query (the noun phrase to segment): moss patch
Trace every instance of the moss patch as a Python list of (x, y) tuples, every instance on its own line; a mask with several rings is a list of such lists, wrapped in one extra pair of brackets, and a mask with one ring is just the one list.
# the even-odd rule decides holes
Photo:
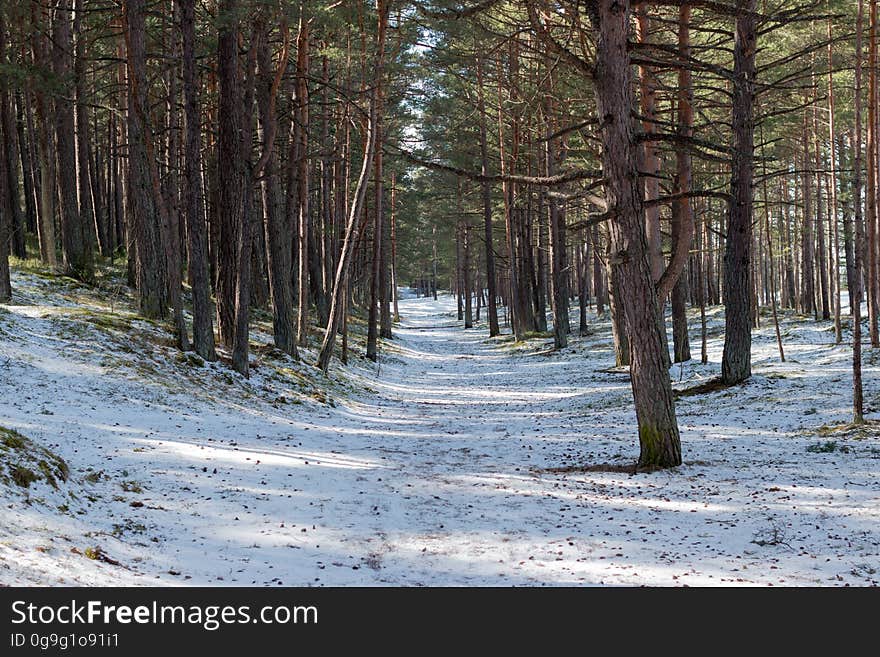
[(15, 484), (23, 488), (29, 488), (31, 484), (38, 480), (39, 476), (33, 471), (23, 466), (17, 465), (9, 465), (9, 473), (12, 480)]
[(0, 427), (0, 443), (4, 447), (10, 449), (21, 449), (25, 447), (27, 439), (16, 431)]
[(57, 490), (60, 482), (66, 482), (70, 474), (68, 465), (61, 457), (14, 430), (0, 427), (0, 453), (3, 453), (6, 469), (0, 469), (0, 483), (8, 483), (28, 490), (32, 484), (43, 482)]

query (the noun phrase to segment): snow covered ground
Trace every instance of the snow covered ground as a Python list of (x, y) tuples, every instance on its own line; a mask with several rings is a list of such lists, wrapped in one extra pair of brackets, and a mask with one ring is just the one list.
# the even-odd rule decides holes
[[(880, 445), (877, 427), (852, 432), (836, 427), (849, 419), (849, 347), (834, 347), (830, 325), (786, 316), (783, 329), (788, 363), (779, 363), (769, 318), (755, 334), (753, 379), (744, 386), (678, 399), (685, 465), (672, 471), (636, 474), (588, 469), (602, 464), (631, 464), (639, 454), (628, 377), (614, 370), (609, 323), (591, 316), (592, 335), (557, 353), (544, 338), (514, 345), (508, 335), (490, 341), (483, 326), (465, 332), (456, 320), (453, 298), (401, 300), (402, 319), (378, 366), (359, 359), (345, 370), (335, 363), (332, 379), (266, 349), (256, 351), (253, 376), (247, 382), (226, 368), (180, 357), (159, 327), (135, 318), (122, 299), (112, 308), (86, 291), (16, 272), (13, 303), (0, 307), (0, 426), (18, 431), (66, 459), (72, 476), (56, 490), (39, 480), (27, 489), (0, 483), (0, 584), (168, 585), (582, 585), (865, 585), (880, 582)], [(708, 366), (692, 363), (671, 369), (677, 389), (693, 386), (718, 374), (722, 342), (720, 309), (711, 310)], [(867, 350), (864, 371), (868, 407), (878, 407), (878, 352)], [(698, 330), (692, 331), (692, 350), (699, 357)]]

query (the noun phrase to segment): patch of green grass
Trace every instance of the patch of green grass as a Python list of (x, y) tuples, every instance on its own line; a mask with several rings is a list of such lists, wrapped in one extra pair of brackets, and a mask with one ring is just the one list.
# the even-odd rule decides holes
[(0, 427), (0, 443), (3, 447), (11, 449), (21, 449), (25, 447), (26, 443), (26, 438), (19, 433), (17, 431)]
[(37, 466), (39, 470), (43, 475), (46, 482), (53, 488), (57, 490), (59, 487), (50, 464), (45, 460), (39, 460)]
[(835, 441), (826, 441), (809, 445), (806, 449), (807, 452), (814, 453), (832, 453), (836, 451), (844, 453), (848, 453), (852, 450), (846, 445), (840, 445)]
[(23, 488), (29, 488), (31, 484), (39, 480), (39, 476), (33, 471), (23, 466), (14, 464), (9, 466), (9, 471), (12, 481), (17, 485)]
[(3, 481), (12, 483), (22, 488), (28, 488), (35, 483), (44, 481), (55, 489), (59, 489), (59, 481), (66, 482), (69, 477), (69, 467), (63, 459), (49, 450), (14, 430), (0, 427), (0, 451), (5, 452), (6, 469), (7, 475), (2, 476)]
[(118, 538), (119, 537), (126, 533), (135, 534), (140, 534), (145, 532), (147, 528), (143, 523), (137, 522), (127, 518), (123, 523), (114, 523), (112, 531), (112, 535)]

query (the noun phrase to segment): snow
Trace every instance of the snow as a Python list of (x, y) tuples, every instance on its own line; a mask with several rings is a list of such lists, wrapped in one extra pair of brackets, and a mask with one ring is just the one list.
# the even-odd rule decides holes
[[(514, 345), (509, 335), (490, 340), (483, 324), (465, 331), (455, 319), (455, 299), (402, 297), (395, 340), (384, 343), (379, 365), (357, 358), (346, 368), (335, 362), (329, 380), (306, 362), (296, 363), (257, 353), (252, 378), (246, 382), (220, 363), (199, 367), (180, 361), (162, 328), (137, 319), (120, 300), (111, 313), (125, 324), (89, 322), (74, 310), (99, 307), (97, 297), (16, 271), (13, 303), (0, 307), (0, 425), (18, 431), (65, 458), (73, 473), (64, 490), (0, 488), (5, 508), (0, 520), (0, 583), (35, 585), (865, 585), (880, 582), (880, 447), (873, 424), (858, 433), (836, 427), (850, 419), (850, 348), (834, 345), (830, 324), (785, 314), (783, 324), (787, 363), (779, 363), (769, 316), (754, 333), (754, 377), (743, 386), (677, 400), (685, 465), (663, 472), (591, 471), (584, 466), (630, 465), (639, 454), (628, 376), (614, 370), (609, 322), (591, 314), (591, 334), (555, 353), (545, 338)], [(672, 366), (675, 388), (691, 387), (718, 374), (724, 326), (721, 309), (709, 309), (709, 362)], [(878, 352), (866, 348), (864, 376), (870, 418), (877, 417)], [(699, 358), (699, 323), (691, 320), (691, 351)], [(119, 565), (83, 556), (93, 546)]]

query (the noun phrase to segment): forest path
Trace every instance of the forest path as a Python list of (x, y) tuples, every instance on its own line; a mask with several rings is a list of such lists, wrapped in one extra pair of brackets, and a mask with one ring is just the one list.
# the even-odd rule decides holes
[[(633, 464), (638, 449), (628, 376), (614, 370), (609, 321), (589, 315), (593, 333), (556, 352), (548, 339), (514, 345), (509, 335), (489, 339), (484, 325), (465, 331), (456, 320), (454, 298), (402, 299), (395, 339), (382, 343), (380, 364), (353, 358), (319, 399), (303, 381), (320, 376), (310, 365), (281, 361), (294, 377), (258, 354), (250, 381), (233, 376), (223, 364), (194, 367), (162, 341), (161, 329), (113, 310), (84, 321), (55, 283), (16, 274), (14, 302), (0, 312), (1, 425), (17, 429), (60, 454), (70, 465), (72, 478), (61, 491), (31, 486), (28, 503), (10, 501), (0, 516), (0, 583), (323, 585), (771, 584), (872, 583), (880, 579), (880, 448), (876, 433), (842, 434), (825, 426), (847, 419), (849, 350), (828, 345), (829, 326), (788, 317), (784, 326), (788, 363), (777, 363), (771, 327), (754, 332), (754, 376), (746, 386), (677, 401), (685, 465), (649, 475), (583, 470), (583, 466)], [(711, 309), (708, 365), (690, 363), (671, 372), (690, 386), (717, 374), (721, 350), (720, 311)], [(866, 400), (875, 400), (878, 366), (869, 355), (865, 365)], [(88, 548), (97, 548), (120, 565), (84, 558)], [(834, 449), (813, 450), (820, 440), (834, 442)]]

